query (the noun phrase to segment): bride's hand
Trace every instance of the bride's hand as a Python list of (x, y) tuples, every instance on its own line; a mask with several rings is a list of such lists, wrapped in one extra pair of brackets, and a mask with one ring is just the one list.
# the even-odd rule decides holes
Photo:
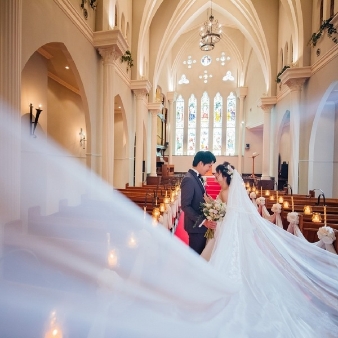
[(203, 224), (206, 227), (210, 229), (216, 229), (217, 223), (216, 221), (209, 220), (205, 220)]
[(206, 203), (211, 203), (213, 200), (214, 199), (205, 193), (204, 194), (204, 199)]

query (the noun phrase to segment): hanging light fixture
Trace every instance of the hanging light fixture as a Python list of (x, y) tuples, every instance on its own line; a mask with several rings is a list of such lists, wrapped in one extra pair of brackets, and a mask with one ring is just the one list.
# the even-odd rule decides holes
[(211, 0), (211, 4), (210, 15), (207, 21), (205, 21), (199, 33), (201, 37), (200, 44), (200, 49), (203, 51), (209, 51), (213, 50), (216, 43), (220, 41), (222, 31), (221, 30), (221, 26), (212, 14), (212, 2)]

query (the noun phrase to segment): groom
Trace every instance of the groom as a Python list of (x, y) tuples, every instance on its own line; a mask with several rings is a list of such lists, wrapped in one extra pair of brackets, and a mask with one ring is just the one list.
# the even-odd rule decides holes
[(184, 213), (184, 228), (187, 232), (189, 237), (189, 246), (199, 254), (202, 252), (206, 244), (206, 239), (204, 235), (208, 228), (215, 229), (217, 222), (206, 220), (201, 209), (201, 205), (204, 201), (204, 195), (206, 192), (204, 186), (202, 177), (211, 169), (216, 160), (215, 156), (209, 151), (200, 151), (195, 154), (195, 156), (193, 160), (192, 167), (185, 175), (181, 183), (181, 207)]

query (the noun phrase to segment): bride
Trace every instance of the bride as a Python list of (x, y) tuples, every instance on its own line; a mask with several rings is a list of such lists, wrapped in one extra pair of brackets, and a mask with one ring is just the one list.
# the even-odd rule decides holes
[[(228, 162), (224, 162), (226, 163), (216, 166), (215, 179), (219, 184), (221, 189), (219, 194), (216, 198), (216, 200), (219, 200), (226, 205), (228, 199), (229, 187), (233, 173), (233, 169)], [(222, 222), (218, 220), (217, 227), (214, 234), (213, 238), (207, 239), (207, 243), (205, 248), (201, 254), (201, 256), (208, 261), (210, 260), (210, 257), (215, 244), (216, 237), (218, 236)], [(205, 194), (204, 198), (206, 202), (212, 201), (212, 198), (206, 194)]]
[(214, 246), (210, 259), (210, 265), (224, 276), (220, 283), (237, 285), (238, 289), (231, 298), (224, 310), (226, 321), (221, 330), (221, 337), (333, 337), (338, 335), (338, 263), (337, 256), (323, 250), (289, 233), (260, 217), (247, 195), (241, 178), (236, 170), (227, 167), (216, 172), (222, 174), (221, 186), (226, 186), (225, 181), (230, 182), (227, 203), (227, 211), (222, 225), (216, 233)]

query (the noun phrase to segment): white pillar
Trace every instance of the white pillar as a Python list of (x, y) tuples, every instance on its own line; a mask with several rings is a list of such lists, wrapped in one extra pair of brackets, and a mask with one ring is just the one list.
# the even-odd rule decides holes
[(290, 94), (291, 98), (290, 107), (290, 147), (290, 159), (288, 169), (288, 182), (291, 186), (294, 193), (298, 193), (299, 185), (299, 155), (300, 133), (300, 109), (299, 105), (300, 101), (300, 95), (301, 89), (305, 80), (304, 79), (290, 81), (288, 85), (291, 91)]
[(136, 129), (135, 127), (136, 135), (135, 163), (135, 186), (142, 186), (143, 181), (142, 174), (142, 168), (144, 157), (143, 150), (144, 140), (144, 136), (143, 132), (145, 120), (144, 121), (144, 116), (147, 116), (147, 105), (149, 92), (151, 85), (148, 80), (132, 80), (131, 83), (131, 87), (136, 97)]
[(93, 44), (97, 49), (102, 57), (103, 61), (103, 97), (102, 120), (102, 178), (112, 185), (113, 185), (114, 175), (114, 105), (115, 93), (114, 89), (115, 75), (115, 61), (121, 57), (128, 48), (128, 46), (120, 30), (109, 30), (107, 31), (102, 31), (94, 32), (93, 37)]
[(270, 136), (271, 125), (270, 118), (271, 110), (277, 101), (276, 97), (264, 97), (260, 99), (260, 105), (259, 103), (260, 108), (264, 111), (263, 138), (263, 143), (262, 166), (262, 175), (261, 180), (270, 180), (270, 156), (272, 144), (271, 135)]
[(113, 185), (114, 171), (114, 96), (115, 98), (114, 89), (115, 67), (115, 62), (119, 56), (114, 47), (109, 48), (99, 48), (99, 52), (103, 59), (103, 108), (102, 115), (103, 113), (102, 124), (102, 176), (109, 184)]
[(147, 97), (146, 96), (146, 92), (142, 90), (134, 90), (136, 97), (136, 133), (135, 166), (135, 186), (142, 186), (143, 179), (142, 176), (142, 169), (144, 157), (143, 150), (144, 134), (143, 136), (144, 124), (144, 117), (143, 119), (145, 107)]
[(163, 106), (161, 102), (157, 102), (153, 103), (149, 103), (148, 106), (148, 110), (150, 111), (151, 115), (151, 122), (152, 120), (151, 127), (151, 171), (150, 176), (156, 177), (157, 176), (156, 169), (157, 146), (157, 124), (158, 114), (161, 113)]
[[(19, 219), (20, 217), (20, 164), (21, 154), (20, 135), (21, 129), (20, 125), (21, 121), (20, 117), (21, 95), (21, 74), (22, 16), (22, 0), (12, 0), (10, 1), (0, 1), (0, 29), (1, 33), (0, 46), (0, 109), (1, 125), (0, 130), (2, 139), (0, 149), (1, 166), (0, 167), (0, 185), (2, 193), (0, 199), (0, 213), (2, 217), (2, 222)], [(1, 240), (1, 230), (0, 232), (0, 242)]]
[(238, 149), (238, 161), (237, 170), (241, 175), (242, 173), (242, 166), (243, 158), (242, 160), (243, 152), (243, 148), (244, 128), (244, 100), (246, 96), (248, 91), (248, 87), (239, 87), (237, 93), (237, 97), (238, 95), (240, 100), (239, 109), (239, 117), (238, 122), (239, 120), (239, 124)]
[(156, 110), (152, 110), (150, 111), (151, 113), (151, 171), (150, 176), (156, 177), (157, 176), (156, 169), (156, 163), (157, 151), (156, 147), (157, 143), (157, 118), (158, 111)]
[(174, 115), (174, 110), (173, 105), (176, 100), (176, 97), (177, 93), (175, 92), (169, 92), (167, 93), (167, 97), (169, 104), (168, 112), (167, 129), (168, 133), (167, 137), (168, 143), (168, 162), (169, 164), (173, 164), (172, 155), (173, 157), (173, 151), (175, 143), (174, 141), (175, 129), (174, 120), (175, 122)]
[(285, 84), (289, 87), (291, 100), (290, 105), (290, 136), (291, 140), (290, 145), (290, 160), (288, 170), (288, 182), (291, 186), (294, 193), (298, 193), (299, 187), (299, 160), (300, 128), (300, 97), (301, 89), (304, 83), (312, 74), (311, 67), (304, 67), (300, 68), (290, 68), (285, 71), (280, 77), (283, 84)]

